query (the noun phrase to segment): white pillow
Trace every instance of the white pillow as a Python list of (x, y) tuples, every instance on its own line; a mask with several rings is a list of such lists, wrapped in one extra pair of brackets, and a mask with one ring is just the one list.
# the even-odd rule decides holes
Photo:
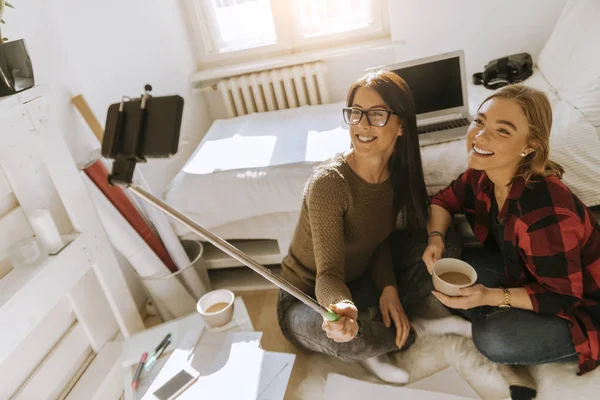
[(537, 65), (553, 88), (560, 89), (574, 87), (582, 87), (593, 82), (600, 78), (600, 0), (572, 0), (566, 4), (548, 41), (539, 55)]
[(561, 97), (580, 111), (591, 124), (596, 127), (600, 127), (600, 76), (594, 81), (590, 82), (582, 86), (571, 86), (559, 90), (558, 92)]

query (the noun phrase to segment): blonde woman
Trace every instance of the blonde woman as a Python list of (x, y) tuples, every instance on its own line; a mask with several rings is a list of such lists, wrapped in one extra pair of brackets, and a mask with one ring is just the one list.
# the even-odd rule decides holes
[[(551, 105), (544, 93), (522, 85), (512, 85), (500, 89), (484, 101), (467, 133), (468, 170), (433, 198), (428, 226), (429, 243), (422, 257), (429, 270), (444, 250), (443, 237), (454, 213), (464, 213), (483, 248), (464, 250), (462, 257), (478, 271), (478, 284), (463, 290), (460, 297), (449, 297), (434, 291), (435, 296), (445, 305), (471, 320), (473, 340), (479, 351), (492, 361), (505, 365), (522, 365), (564, 361), (578, 361), (580, 375), (596, 368), (600, 359), (600, 228), (592, 213), (561, 181), (563, 168), (549, 159), (549, 138), (552, 121)], [(502, 368), (511, 386), (511, 396), (516, 399), (528, 399), (536, 396), (535, 384), (524, 368)]]

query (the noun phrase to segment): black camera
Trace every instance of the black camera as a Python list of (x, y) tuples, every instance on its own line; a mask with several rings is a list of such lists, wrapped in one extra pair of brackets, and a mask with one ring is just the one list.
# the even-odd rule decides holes
[(473, 75), (473, 82), (476, 86), (482, 84), (489, 89), (497, 89), (510, 84), (523, 81), (532, 75), (533, 71), (533, 61), (531, 55), (527, 53), (520, 53), (490, 61), (486, 66), (483, 73), (477, 73)]

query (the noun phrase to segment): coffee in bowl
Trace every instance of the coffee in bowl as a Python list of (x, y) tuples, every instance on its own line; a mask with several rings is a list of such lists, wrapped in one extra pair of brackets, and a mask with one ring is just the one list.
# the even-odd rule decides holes
[(471, 283), (469, 276), (459, 272), (444, 272), (446, 273), (442, 273), (439, 277), (446, 282), (455, 285), (467, 285)]
[(436, 290), (449, 296), (460, 296), (460, 289), (466, 287), (473, 285), (477, 280), (477, 273), (469, 264), (461, 260), (452, 258), (445, 258), (437, 261), (433, 266), (433, 271), (432, 276), (433, 284)]
[(197, 305), (197, 310), (201, 315), (207, 324), (211, 327), (219, 327), (225, 325), (230, 322), (233, 316), (235, 296), (234, 293), (229, 290), (223, 289), (218, 289), (207, 293), (198, 300)]
[(206, 309), (206, 313), (215, 313), (222, 310), (227, 307), (228, 307), (229, 303), (225, 302), (220, 302), (210, 306)]

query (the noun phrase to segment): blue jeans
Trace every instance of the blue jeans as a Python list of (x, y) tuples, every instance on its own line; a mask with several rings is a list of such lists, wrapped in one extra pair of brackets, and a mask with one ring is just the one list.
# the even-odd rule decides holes
[[(283, 335), (293, 344), (303, 349), (332, 355), (346, 361), (359, 361), (399, 350), (395, 342), (395, 327), (386, 328), (382, 321), (379, 309), (379, 298), (381, 293), (377, 290), (370, 277), (366, 274), (361, 278), (348, 284), (353, 300), (359, 311), (360, 335), (347, 343), (337, 343), (327, 337), (321, 326), (323, 319), (319, 314), (286, 292), (280, 291), (278, 302), (278, 321)], [(427, 232), (402, 230), (394, 232), (390, 238), (392, 255), (400, 299), (408, 318), (411, 319), (420, 306), (424, 305), (426, 298), (433, 288), (430, 275), (421, 259), (427, 240)], [(446, 257), (456, 257), (460, 256), (460, 246), (454, 232), (449, 236)], [(411, 330), (409, 337), (401, 350), (408, 348), (415, 340), (415, 332)], [(314, 292), (308, 295), (314, 296)]]
[[(556, 316), (542, 315), (527, 310), (515, 309), (502, 309), (494, 307), (485, 306), (467, 310), (450, 310), (472, 321), (472, 331), (474, 344), (481, 353), (493, 362), (504, 364), (521, 365), (548, 363), (558, 361), (578, 361), (578, 356), (573, 345), (567, 321)], [(465, 248), (461, 258), (476, 269), (478, 276), (477, 282), (487, 287), (494, 288), (506, 286), (506, 278), (504, 272), (504, 258), (500, 252), (482, 248)]]

